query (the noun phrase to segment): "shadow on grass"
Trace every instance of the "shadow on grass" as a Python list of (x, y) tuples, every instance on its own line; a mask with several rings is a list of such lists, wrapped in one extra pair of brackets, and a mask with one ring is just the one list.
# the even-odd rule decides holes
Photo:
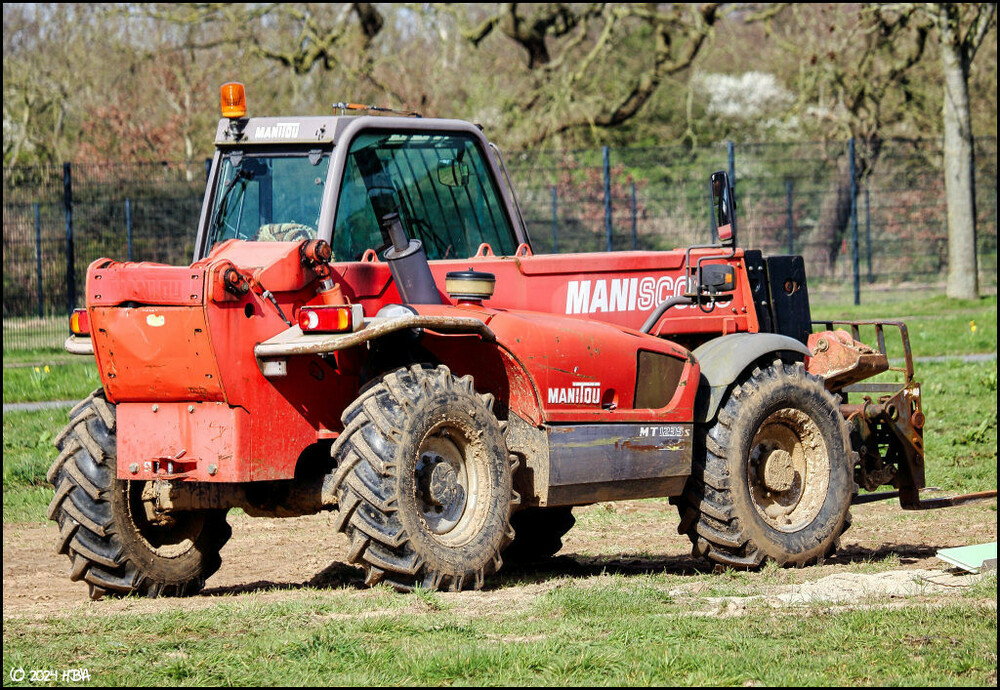
[(899, 563), (903, 565), (912, 564), (922, 560), (936, 556), (937, 551), (952, 545), (935, 546), (923, 544), (919, 545), (907, 544), (885, 544), (874, 548), (867, 548), (856, 545), (840, 549), (833, 558), (827, 559), (825, 563), (834, 565), (840, 564), (875, 563), (891, 557), (898, 557)]
[[(567, 578), (581, 579), (605, 575), (636, 576), (654, 574), (665, 574), (681, 576), (698, 576), (723, 570), (712, 562), (687, 555), (651, 556), (647, 554), (619, 554), (612, 556), (586, 556), (568, 553), (532, 563), (507, 564), (499, 573), (487, 578), (484, 590), (502, 591), (504, 587), (533, 584), (542, 584), (548, 581)], [(331, 590), (340, 589), (366, 590), (363, 571), (357, 566), (335, 561), (308, 580), (300, 583), (260, 581), (228, 587), (208, 588), (201, 592), (202, 596), (226, 596), (274, 591), (291, 591), (305, 589)], [(911, 565), (934, 556), (943, 546), (904, 544), (889, 544), (873, 548), (853, 546), (842, 549), (833, 557), (825, 560), (823, 564), (832, 566), (879, 562), (895, 557), (901, 565)]]
[(626, 554), (587, 556), (576, 554), (567, 554), (532, 563), (514, 564), (505, 567), (494, 579), (501, 588), (505, 584), (541, 583), (551, 579), (568, 578), (586, 578), (609, 574), (614, 575), (635, 576), (653, 574), (688, 575), (692, 576), (712, 572), (714, 566), (707, 561), (694, 558), (689, 555), (682, 556), (672, 555)]
[(308, 580), (300, 583), (261, 581), (227, 587), (209, 588), (202, 590), (201, 595), (206, 596), (214, 596), (233, 595), (264, 592), (309, 589), (331, 590), (336, 589), (350, 589), (363, 590), (368, 588), (364, 583), (364, 575), (361, 568), (341, 562), (335, 561)]

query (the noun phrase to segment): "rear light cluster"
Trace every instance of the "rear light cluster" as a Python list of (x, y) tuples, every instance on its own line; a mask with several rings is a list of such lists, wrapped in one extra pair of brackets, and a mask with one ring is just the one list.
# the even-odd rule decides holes
[(90, 336), (91, 332), (89, 317), (88, 313), (86, 309), (75, 309), (70, 316), (70, 330), (73, 335), (78, 336)]
[(298, 315), (298, 325), (304, 333), (317, 332), (321, 333), (328, 332), (352, 332), (359, 329), (363, 323), (364, 314), (360, 304), (340, 305), (330, 306), (326, 305), (306, 306), (300, 309)]

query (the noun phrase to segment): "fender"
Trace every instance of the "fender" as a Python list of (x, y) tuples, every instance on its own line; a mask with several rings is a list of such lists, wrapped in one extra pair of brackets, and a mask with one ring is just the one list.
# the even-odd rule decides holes
[(365, 328), (355, 332), (330, 334), (304, 334), (299, 326), (293, 326), (256, 346), (255, 355), (260, 362), (273, 358), (310, 354), (326, 354), (354, 347), (397, 331), (414, 328), (424, 328), (452, 333), (476, 333), (488, 341), (496, 339), (490, 328), (479, 318), (414, 314), (405, 316), (365, 318)]
[(706, 423), (714, 419), (725, 392), (754, 361), (770, 353), (791, 352), (807, 357), (812, 355), (811, 351), (798, 340), (784, 335), (764, 333), (738, 333), (712, 339), (694, 350), (693, 354), (702, 367), (695, 408), (695, 423)]

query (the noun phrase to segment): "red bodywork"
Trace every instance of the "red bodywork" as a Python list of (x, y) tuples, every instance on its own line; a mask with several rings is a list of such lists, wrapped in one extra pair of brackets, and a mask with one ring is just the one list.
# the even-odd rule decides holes
[[(118, 404), (118, 424), (133, 431), (118, 436), (118, 473), (124, 479), (167, 477), (200, 481), (241, 482), (292, 478), (302, 451), (319, 440), (334, 438), (341, 429), (341, 412), (358, 395), (364, 347), (329, 354), (288, 357), (286, 376), (264, 377), (255, 357), (254, 346), (286, 330), (303, 304), (318, 302), (315, 271), (302, 263), (299, 243), (250, 243), (229, 241), (189, 268), (97, 261), (88, 270), (87, 293), (96, 359), (110, 401)], [(687, 350), (656, 334), (683, 336), (686, 341), (759, 330), (745, 271), (739, 268), (733, 300), (707, 313), (694, 306), (675, 307), (648, 336), (637, 330), (660, 300), (683, 293), (686, 277), (684, 251), (667, 252), (498, 257), (485, 248), (474, 258), (430, 263), (439, 290), (448, 271), (474, 269), (496, 275), (496, 293), (483, 304), (455, 304), (442, 292), (442, 305), (416, 307), (421, 315), (470, 316), (484, 322), (495, 335), (495, 343), (475, 335), (426, 333), (421, 344), (459, 375), (473, 374), (478, 389), (491, 391), (501, 403), (532, 424), (691, 423), (700, 369)], [(367, 261), (332, 264), (332, 276), (350, 302), (362, 304), (367, 316), (400, 301), (387, 263)], [(642, 382), (638, 362), (642, 352), (676, 364), (680, 379), (661, 408), (636, 408), (635, 391)], [(225, 289), (224, 273), (234, 267), (256, 288), (241, 296)], [(739, 250), (730, 258), (713, 260), (739, 265), (743, 254)], [(271, 291), (278, 308), (261, 293)]]

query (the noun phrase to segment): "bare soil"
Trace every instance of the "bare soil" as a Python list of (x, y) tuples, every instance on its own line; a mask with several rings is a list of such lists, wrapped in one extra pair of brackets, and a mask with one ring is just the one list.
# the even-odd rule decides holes
[[(445, 595), (456, 612), (482, 616), (547, 592), (568, 580), (597, 585), (609, 575), (676, 574), (675, 595), (695, 597), (691, 615), (738, 615), (754, 602), (785, 608), (805, 601), (856, 602), (881, 596), (895, 602), (953, 595), (976, 580), (935, 557), (939, 549), (997, 541), (996, 500), (985, 503), (918, 513), (902, 511), (894, 501), (854, 507), (854, 521), (836, 557), (820, 565), (796, 570), (750, 573), (744, 576), (746, 595), (711, 598), (703, 574), (714, 572), (709, 562), (691, 558), (688, 539), (676, 533), (677, 515), (664, 501), (635, 501), (576, 508), (577, 525), (569, 532), (557, 557), (538, 565), (490, 578), (484, 591)], [(293, 597), (304, 589), (354, 588), (360, 598), (367, 596), (360, 569), (346, 563), (348, 540), (334, 531), (330, 514), (291, 519), (251, 518), (241, 514), (230, 517), (234, 536), (222, 551), (223, 566), (199, 596), (186, 599), (88, 601), (86, 585), (68, 580), (69, 559), (53, 551), (58, 536), (54, 523), (3, 525), (3, 618), (39, 618), (72, 614), (103, 615), (120, 611), (145, 612), (197, 608), (216, 604), (220, 597)]]

